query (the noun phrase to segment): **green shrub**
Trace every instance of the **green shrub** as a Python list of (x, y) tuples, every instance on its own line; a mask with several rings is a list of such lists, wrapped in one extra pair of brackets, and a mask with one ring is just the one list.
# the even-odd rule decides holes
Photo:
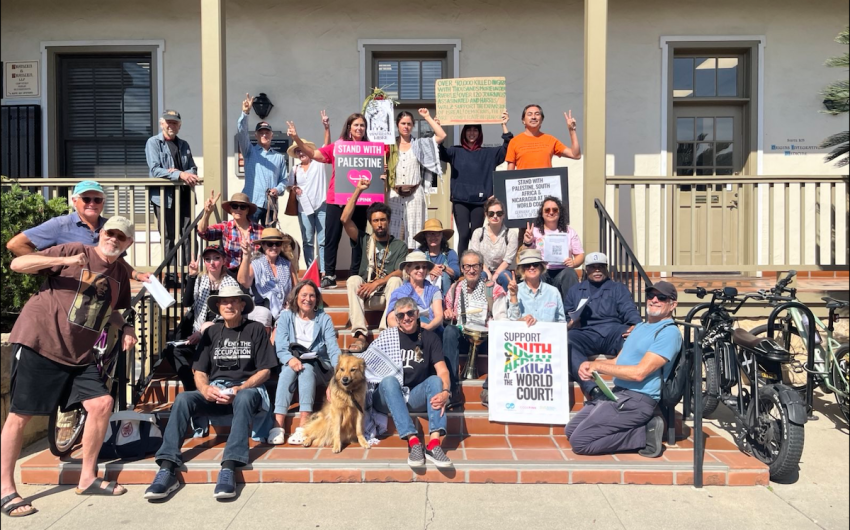
[(18, 313), (29, 298), (36, 292), (43, 281), (43, 277), (16, 273), (11, 271), (10, 264), (14, 256), (6, 247), (6, 243), (14, 236), (22, 231), (40, 224), (56, 216), (67, 214), (69, 210), (67, 200), (61, 197), (45, 201), (41, 193), (33, 193), (19, 186), (15, 181), (3, 177), (0, 204), (2, 235), (0, 242), (2, 242), (0, 266), (0, 277), (2, 277), (2, 289), (0, 289), (0, 309), (4, 322), (10, 317)]

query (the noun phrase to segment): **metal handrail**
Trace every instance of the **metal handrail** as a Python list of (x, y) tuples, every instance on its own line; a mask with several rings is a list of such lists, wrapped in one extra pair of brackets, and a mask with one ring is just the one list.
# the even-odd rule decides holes
[(730, 175), (722, 177), (722, 182), (718, 182), (717, 177), (688, 176), (611, 176), (606, 178), (606, 185), (641, 184), (664, 185), (710, 185), (742, 183), (756, 184), (797, 183), (816, 183), (841, 182), (846, 181), (846, 177), (842, 175)]

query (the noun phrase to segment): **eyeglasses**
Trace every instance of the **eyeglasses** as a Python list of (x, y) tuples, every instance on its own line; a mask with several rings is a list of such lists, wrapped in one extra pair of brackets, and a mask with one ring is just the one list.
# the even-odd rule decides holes
[(81, 196), (83, 197), (79, 197), (85, 204), (89, 204), (93, 202), (99, 205), (103, 203), (104, 199), (103, 197), (99, 197)]
[(667, 301), (672, 299), (672, 297), (662, 294), (655, 292), (654, 292), (652, 293), (647, 294), (647, 300), (649, 301), (656, 297), (659, 302), (667, 302)]
[(487, 213), (487, 217), (490, 218), (497, 217), (501, 218), (504, 214), (504, 212), (502, 211), (488, 211)]
[(395, 313), (397, 320), (401, 321), (406, 317), (411, 319), (415, 319), (418, 314), (418, 309), (412, 309), (405, 312), (400, 312), (400, 311)]
[(411, 270), (428, 270), (430, 267), (428, 265), (422, 264), (415, 264), (409, 266)]
[(105, 233), (106, 237), (110, 238), (114, 238), (120, 242), (124, 242), (128, 239), (126, 235), (119, 231), (115, 230), (107, 230)]
[(218, 255), (212, 255), (210, 256), (206, 256), (203, 258), (205, 263), (210, 263), (220, 261), (222, 261), (222, 256)]
[(544, 208), (543, 211), (543, 213), (548, 214), (558, 214), (559, 212), (559, 208)]
[(482, 267), (480, 263), (475, 263), (477, 264), (465, 264), (461, 265), (461, 269), (464, 271), (473, 271), (478, 269)]
[(233, 210), (248, 210), (249, 208), (250, 207), (246, 204), (238, 203), (231, 203), (229, 207)]
[(283, 243), (284, 242), (278, 241), (270, 241), (268, 242), (263, 242), (263, 246), (264, 245), (268, 247), (282, 247)]

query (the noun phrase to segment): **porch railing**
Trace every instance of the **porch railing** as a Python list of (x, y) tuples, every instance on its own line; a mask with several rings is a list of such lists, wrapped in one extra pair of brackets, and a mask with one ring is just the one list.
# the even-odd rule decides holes
[(848, 190), (846, 177), (838, 175), (813, 175), (806, 176), (643, 177), (623, 176), (608, 177), (606, 181), (606, 206), (613, 220), (620, 228), (647, 272), (694, 271), (729, 271), (752, 272), (770, 270), (844, 270), (850, 262), (848, 239)]

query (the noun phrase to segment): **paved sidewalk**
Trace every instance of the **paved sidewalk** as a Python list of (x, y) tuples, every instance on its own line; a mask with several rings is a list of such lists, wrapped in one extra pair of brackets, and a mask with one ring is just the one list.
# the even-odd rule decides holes
[[(117, 498), (75, 496), (73, 488), (62, 486), (19, 486), (19, 492), (33, 500), (40, 513), (21, 519), (3, 518), (3, 529), (143, 529), (192, 526), (206, 530), (275, 528), (298, 529), (418, 529), (439, 530), (513, 528), (545, 529), (571, 526), (619, 529), (698, 529), (739, 528), (847, 529), (850, 524), (848, 435), (832, 400), (818, 394), (817, 408), (820, 419), (807, 425), (805, 446), (799, 479), (790, 485), (773, 483), (768, 487), (707, 487), (701, 490), (682, 486), (545, 485), (376, 484), (253, 484), (240, 487), (239, 498), (223, 504), (212, 499), (213, 485), (184, 485), (168, 502), (155, 504), (142, 500), (143, 486), (130, 486), (127, 495)], [(711, 421), (724, 433), (730, 419), (726, 415)], [(44, 449), (45, 442), (31, 446), (30, 451)]]

